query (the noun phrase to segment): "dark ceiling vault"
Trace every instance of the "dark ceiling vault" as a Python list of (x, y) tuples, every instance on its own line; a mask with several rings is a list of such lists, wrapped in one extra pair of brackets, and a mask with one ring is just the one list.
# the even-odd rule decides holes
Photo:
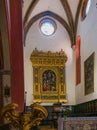
[(72, 13), (70, 6), (68, 2), (68, 0), (60, 0), (60, 2), (61, 2), (64, 9), (64, 14), (65, 12), (68, 20), (68, 22), (67, 22), (62, 18), (58, 15), (53, 12), (48, 11), (42, 12), (39, 14), (38, 14), (31, 18), (32, 19), (28, 21), (28, 19), (31, 13), (35, 7), (36, 5), (39, 1), (40, 0), (33, 0), (31, 4), (28, 9), (24, 18), (24, 36), (26, 40), (27, 33), (30, 28), (34, 22), (41, 18), (45, 16), (49, 16), (52, 17), (61, 23), (67, 31), (71, 42), (71, 47), (76, 44), (76, 39), (77, 31), (78, 21), (81, 8), (83, 0), (79, 0), (79, 1), (75, 17), (74, 19)]

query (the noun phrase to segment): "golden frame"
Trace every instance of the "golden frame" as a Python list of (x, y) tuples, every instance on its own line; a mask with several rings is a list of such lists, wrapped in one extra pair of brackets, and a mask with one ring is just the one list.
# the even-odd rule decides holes
[[(66, 93), (65, 76), (65, 64), (67, 60), (67, 57), (64, 51), (62, 50), (59, 52), (54, 52), (56, 53), (50, 52), (51, 51), (45, 52), (39, 51), (35, 48), (32, 53), (30, 59), (32, 63), (33, 71), (33, 84), (34, 86), (33, 91), (33, 95), (34, 97), (33, 102), (65, 102), (63, 103), (67, 102), (66, 97)], [(45, 89), (43, 88), (44, 86), (45, 88)], [(45, 79), (44, 77), (45, 74)], [(49, 78), (48, 76), (49, 74)], [(51, 78), (50, 76), (51, 74)]]

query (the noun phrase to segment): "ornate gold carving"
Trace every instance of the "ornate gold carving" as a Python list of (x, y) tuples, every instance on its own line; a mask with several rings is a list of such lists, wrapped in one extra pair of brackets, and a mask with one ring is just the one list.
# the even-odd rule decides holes
[(46, 109), (42, 106), (38, 104), (31, 104), (31, 106), (30, 106), (33, 110), (33, 112), (27, 112), (23, 113), (23, 112), (21, 113), (16, 111), (16, 110), (18, 106), (18, 105), (13, 103), (11, 104), (6, 105), (8, 106), (3, 107), (0, 113), (1, 117), (1, 119), (4, 118), (8, 120), (12, 126), (16, 127), (17, 129), (18, 127), (22, 130), (29, 130), (33, 127), (39, 125), (39, 124), (41, 121), (42, 120), (47, 117), (48, 114)]
[(37, 48), (34, 49), (32, 53), (30, 59), (32, 63), (33, 69), (33, 77), (34, 93), (33, 92), (34, 98), (33, 102), (67, 102), (66, 98), (66, 94), (65, 77), (65, 64), (67, 60), (67, 57), (64, 51), (61, 48), (61, 51), (55, 53), (50, 51), (46, 52), (44, 52), (37, 50)]
[[(30, 58), (32, 62), (32, 65), (36, 67), (39, 66), (65, 66), (66, 60), (67, 62), (67, 57), (64, 51), (61, 49), (61, 51), (59, 52), (54, 53), (50, 51), (46, 52), (38, 51), (36, 47), (34, 51), (33, 49), (33, 51)], [(38, 72), (37, 68), (35, 71)]]

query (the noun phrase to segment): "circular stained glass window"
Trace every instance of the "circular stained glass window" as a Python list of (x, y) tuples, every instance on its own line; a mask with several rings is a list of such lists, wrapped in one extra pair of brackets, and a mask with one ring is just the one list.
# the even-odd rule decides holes
[(47, 36), (49, 36), (53, 35), (56, 29), (56, 24), (54, 20), (50, 18), (43, 18), (45, 19), (41, 20), (40, 25), (40, 29), (43, 34)]

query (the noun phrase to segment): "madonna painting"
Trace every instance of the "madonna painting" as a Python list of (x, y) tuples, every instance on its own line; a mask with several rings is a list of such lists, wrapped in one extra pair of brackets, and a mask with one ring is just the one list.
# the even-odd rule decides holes
[(47, 70), (45, 71), (44, 71), (42, 76), (42, 80), (43, 86), (42, 84), (43, 88), (43, 91), (46, 92), (56, 91), (56, 77), (55, 73), (51, 70)]

